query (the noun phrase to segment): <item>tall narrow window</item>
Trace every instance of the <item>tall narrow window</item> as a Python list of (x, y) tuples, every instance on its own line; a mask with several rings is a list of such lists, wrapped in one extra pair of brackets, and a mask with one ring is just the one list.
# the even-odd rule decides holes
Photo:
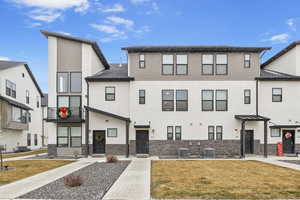
[(162, 75), (173, 75), (174, 73), (174, 60), (173, 55), (163, 55), (163, 59), (161, 60), (163, 60), (162, 69)]
[(21, 109), (17, 107), (13, 106), (12, 107), (12, 121), (17, 122), (22, 122), (22, 116)]
[(176, 90), (176, 111), (188, 111), (188, 90)]
[(38, 99), (40, 99), (38, 95), (36, 98), (36, 105), (38, 109), (40, 105), (40, 100)]
[(245, 89), (244, 92), (244, 104), (251, 104), (251, 90), (249, 89)]
[(188, 73), (188, 62), (187, 55), (176, 55), (176, 75), (187, 75)]
[(203, 54), (202, 57), (202, 74), (205, 75), (213, 75), (214, 73), (214, 68), (213, 70), (214, 62), (213, 55), (211, 54)]
[(57, 73), (57, 92), (61, 93), (65, 93), (69, 92), (69, 74), (66, 72), (61, 72)]
[(26, 103), (29, 104), (30, 102), (30, 97), (29, 92), (30, 91), (26, 90)]
[(244, 57), (244, 67), (246, 68), (250, 68), (251, 64), (251, 58), (250, 54), (245, 54)]
[(228, 62), (227, 55), (225, 54), (217, 54), (216, 57), (216, 75), (227, 75), (228, 71)]
[(214, 91), (212, 90), (202, 90), (202, 111), (213, 111), (214, 107)]
[(34, 134), (34, 145), (37, 146), (38, 144), (38, 135), (36, 134)]
[(174, 90), (162, 90), (162, 111), (174, 111)]
[(216, 140), (222, 140), (223, 138), (223, 126), (216, 126)]
[(70, 92), (75, 93), (80, 93), (82, 89), (82, 76), (81, 72), (71, 72), (70, 75)]
[(145, 90), (139, 90), (139, 104), (145, 104)]
[(105, 100), (108, 101), (115, 101), (115, 87), (105, 87)]
[(60, 147), (68, 147), (69, 142), (68, 137), (69, 139), (68, 127), (58, 127), (57, 130), (57, 146)]
[(228, 108), (227, 107), (228, 102), (227, 98), (228, 98), (227, 90), (216, 90), (216, 111), (227, 111)]
[(282, 88), (272, 88), (272, 102), (282, 102)]
[(27, 146), (31, 146), (31, 134), (29, 132), (27, 135)]
[(208, 126), (208, 140), (214, 140), (214, 132), (215, 134), (214, 126)]
[(139, 57), (139, 68), (145, 68), (145, 55), (144, 54), (140, 54)]
[(8, 96), (12, 96), (10, 97), (16, 98), (16, 84), (8, 80), (6, 80), (6, 95)]
[(81, 147), (81, 127), (70, 127), (70, 141), (71, 147)]
[(167, 140), (173, 140), (173, 126), (167, 126)]
[(182, 129), (181, 126), (175, 126), (175, 140), (181, 140)]

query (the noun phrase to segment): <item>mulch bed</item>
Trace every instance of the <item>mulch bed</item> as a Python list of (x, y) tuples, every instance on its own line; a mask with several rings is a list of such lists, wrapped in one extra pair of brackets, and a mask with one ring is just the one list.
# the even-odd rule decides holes
[(108, 190), (112, 185), (118, 178), (126, 168), (129, 165), (130, 161), (120, 161), (116, 163), (95, 163), (79, 170), (71, 174), (74, 175), (79, 175), (83, 180), (83, 184), (78, 187), (71, 187), (65, 186), (63, 177), (57, 180), (42, 187), (28, 193), (18, 198), (33, 199), (70, 199), (75, 200), (90, 199), (88, 200), (97, 199), (101, 199)]

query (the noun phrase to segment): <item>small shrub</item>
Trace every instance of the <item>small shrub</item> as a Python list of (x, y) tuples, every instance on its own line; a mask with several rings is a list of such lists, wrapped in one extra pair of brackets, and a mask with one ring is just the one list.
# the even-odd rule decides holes
[(112, 155), (107, 155), (106, 158), (106, 162), (109, 163), (114, 163), (118, 162), (118, 158), (116, 156)]
[(79, 186), (83, 184), (82, 178), (79, 176), (69, 175), (65, 177), (64, 178), (64, 184), (67, 186), (71, 187), (75, 187)]

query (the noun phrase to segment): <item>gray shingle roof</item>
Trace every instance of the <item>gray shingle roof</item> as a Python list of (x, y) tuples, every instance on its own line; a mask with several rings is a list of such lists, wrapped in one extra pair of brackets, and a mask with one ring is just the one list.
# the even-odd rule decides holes
[(134, 80), (134, 78), (130, 77), (128, 77), (128, 65), (126, 64), (110, 64), (110, 69), (108, 70), (104, 70), (86, 78), (87, 81), (126, 81)]
[(269, 50), (272, 48), (270, 47), (251, 47), (231, 46), (130, 46), (128, 47), (123, 47), (122, 50), (126, 50), (129, 52), (216, 52), (214, 51), (221, 52), (261, 52), (265, 50)]
[(300, 76), (297, 76), (280, 72), (272, 70), (262, 69), (261, 72), (260, 77), (256, 77), (256, 80), (263, 80), (268, 81), (268, 80), (272, 81), (276, 80), (281, 81), (300, 81)]

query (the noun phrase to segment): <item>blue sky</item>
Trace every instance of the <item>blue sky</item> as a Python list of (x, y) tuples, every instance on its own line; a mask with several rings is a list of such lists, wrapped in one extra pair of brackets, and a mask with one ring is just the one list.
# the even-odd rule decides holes
[(220, 45), (271, 46), (272, 50), (265, 54), (263, 61), (293, 41), (300, 39), (300, 11), (300, 0), (253, 0), (249, 1), (241, 0), (0, 0), (0, 21), (1, 27), (0, 36), (0, 59), (7, 59), (17, 61), (26, 61), (29, 65), (37, 79), (43, 91), (47, 92), (47, 39), (38, 31), (42, 29), (69, 34), (97, 41), (106, 57), (111, 62), (125, 61), (125, 54), (119, 48), (132, 45)]

